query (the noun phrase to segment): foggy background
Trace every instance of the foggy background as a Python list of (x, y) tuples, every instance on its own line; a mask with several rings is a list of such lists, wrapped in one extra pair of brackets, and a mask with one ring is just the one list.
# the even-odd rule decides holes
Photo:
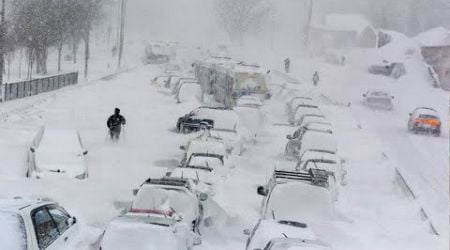
[[(159, 40), (171, 40), (201, 44), (226, 44), (230, 43), (239, 44), (263, 44), (263, 46), (300, 48), (308, 18), (310, 0), (129, 0), (127, 4), (127, 31), (131, 34), (138, 34), (148, 39)], [(377, 28), (388, 29), (398, 31), (410, 36), (413, 36), (428, 29), (440, 26), (450, 28), (450, 1), (445, 0), (313, 0), (312, 23), (320, 23), (326, 13), (353, 13), (364, 15)], [(256, 17), (248, 27), (234, 27), (243, 30), (236, 31), (243, 33), (241, 38), (237, 34), (228, 34), (223, 19), (230, 21), (239, 20), (241, 24), (247, 21), (238, 18), (245, 10), (248, 5), (252, 11), (247, 15), (249, 19)], [(224, 5), (230, 5), (223, 10)]]

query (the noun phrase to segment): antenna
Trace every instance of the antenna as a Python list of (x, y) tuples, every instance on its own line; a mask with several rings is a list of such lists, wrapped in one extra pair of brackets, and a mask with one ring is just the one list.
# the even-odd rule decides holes
[(198, 181), (200, 181), (199, 174), (198, 176), (198, 171), (196, 171), (196, 176)]
[(286, 238), (290, 238), (284, 233), (281, 234)]
[(272, 208), (272, 216), (274, 220), (276, 219), (274, 210)]

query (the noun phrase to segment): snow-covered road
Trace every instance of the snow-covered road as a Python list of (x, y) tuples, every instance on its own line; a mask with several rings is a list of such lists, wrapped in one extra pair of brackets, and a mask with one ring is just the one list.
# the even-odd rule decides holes
[[(118, 203), (131, 201), (132, 189), (149, 176), (161, 176), (181, 158), (181, 152), (177, 147), (190, 136), (174, 133), (176, 119), (194, 108), (194, 104), (176, 104), (175, 100), (150, 84), (150, 80), (161, 71), (157, 66), (146, 66), (82, 87), (75, 87), (53, 93), (39, 103), (28, 105), (25, 113), (15, 112), (3, 117), (0, 126), (0, 196), (46, 196), (58, 201), (87, 226), (84, 232), (86, 239), (93, 241), (111, 219), (119, 214)], [(340, 199), (337, 205), (338, 215), (331, 228), (332, 234), (318, 234), (337, 249), (447, 249), (447, 237), (429, 234), (428, 224), (422, 221), (418, 212), (419, 205), (404, 194), (395, 180), (394, 168), (400, 163), (403, 168), (413, 163), (416, 170), (424, 169), (423, 165), (437, 168), (436, 178), (443, 172), (442, 164), (448, 164), (446, 159), (437, 158), (432, 152), (440, 148), (445, 138), (427, 138), (406, 134), (402, 118), (396, 119), (389, 114), (366, 112), (363, 107), (356, 106), (352, 108), (323, 104), (322, 108), (335, 127), (340, 153), (345, 159), (349, 174), (349, 184), (342, 190)], [(243, 156), (230, 159), (236, 167), (231, 171), (226, 181), (219, 187), (215, 199), (224, 214), (224, 221), (211, 228), (203, 228), (203, 244), (195, 249), (244, 249), (246, 237), (241, 233), (244, 228), (252, 228), (258, 219), (261, 198), (255, 194), (257, 185), (264, 184), (273, 167), (294, 163), (285, 162), (281, 157), (284, 147), (286, 134), (292, 132), (293, 128), (272, 124), (285, 122), (284, 107), (287, 91), (280, 91), (263, 107), (269, 116), (254, 145), (250, 144)], [(89, 150), (88, 161), (90, 178), (84, 181), (72, 180), (33, 180), (25, 178), (27, 149), (36, 131), (44, 124), (48, 126), (79, 128), (85, 147)], [(105, 121), (115, 107), (120, 107), (128, 121), (121, 143), (112, 145), (107, 139)], [(11, 111), (30, 100), (19, 100), (7, 104)], [(421, 171), (412, 174), (427, 181), (434, 181)], [(434, 180), (435, 188), (442, 190), (445, 180)], [(442, 199), (445, 194), (436, 191), (437, 199)], [(380, 125), (384, 119), (389, 121), (387, 128)], [(393, 159), (382, 158), (383, 151)], [(401, 147), (406, 139), (410, 142)], [(421, 144), (432, 141), (425, 147)]]

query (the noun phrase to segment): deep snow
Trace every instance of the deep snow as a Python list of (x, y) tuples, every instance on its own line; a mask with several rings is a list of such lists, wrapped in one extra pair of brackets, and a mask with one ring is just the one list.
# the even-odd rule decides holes
[[(292, 127), (275, 125), (288, 122), (284, 110), (286, 100), (296, 91), (304, 95), (312, 95), (320, 102), (322, 110), (332, 122), (338, 142), (339, 153), (346, 161), (345, 166), (348, 172), (348, 184), (341, 192), (339, 200), (336, 204), (337, 217), (330, 227), (316, 226), (318, 236), (337, 249), (448, 249), (448, 208), (448, 150), (447, 127), (440, 138), (412, 135), (406, 132), (407, 113), (416, 105), (431, 105), (439, 109), (442, 118), (447, 116), (447, 93), (434, 89), (412, 75), (394, 82), (356, 70), (349, 66), (340, 68), (313, 61), (296, 61), (291, 77), (274, 76), (273, 98), (262, 108), (267, 115), (254, 144), (249, 144), (242, 157), (232, 156), (230, 160), (235, 167), (217, 189), (214, 198), (220, 218), (213, 228), (202, 228), (203, 244), (196, 249), (244, 249), (246, 237), (241, 233), (244, 228), (252, 228), (259, 218), (261, 199), (256, 193), (256, 187), (265, 183), (274, 166), (291, 165), (296, 163), (283, 161), (282, 154), (286, 140), (285, 136), (292, 131)], [(160, 177), (169, 169), (175, 167), (183, 155), (179, 148), (190, 136), (175, 133), (175, 123), (178, 117), (191, 111), (195, 104), (179, 104), (170, 96), (163, 94), (150, 81), (161, 72), (160, 66), (144, 66), (106, 79), (71, 87), (37, 97), (1, 104), (0, 143), (0, 196), (10, 197), (14, 196), (51, 197), (67, 208), (70, 213), (78, 217), (84, 226), (81, 237), (84, 241), (93, 242), (111, 220), (119, 214), (124, 204), (131, 201), (132, 190), (148, 177)], [(25, 178), (27, 150), (32, 139), (42, 124), (58, 127), (79, 129), (85, 146), (89, 151), (87, 158), (90, 175), (88, 180), (82, 181), (69, 179), (35, 180)], [(365, 89), (384, 84), (396, 97), (392, 113), (371, 111), (360, 104), (361, 96)], [(120, 107), (127, 122), (120, 144), (108, 142), (105, 122), (115, 107)], [(417, 201), (408, 197), (397, 181), (394, 168), (400, 169), (418, 196)], [(419, 207), (424, 207), (440, 235), (431, 235), (428, 222), (421, 219)], [(315, 90), (309, 83), (309, 77), (318, 68), (321, 73), (321, 81)], [(303, 84), (285, 83), (290, 77), (299, 79)], [(276, 70), (275, 60), (266, 60)], [(77, 245), (76, 249), (88, 248)], [(350, 107), (341, 105), (350, 102)]]

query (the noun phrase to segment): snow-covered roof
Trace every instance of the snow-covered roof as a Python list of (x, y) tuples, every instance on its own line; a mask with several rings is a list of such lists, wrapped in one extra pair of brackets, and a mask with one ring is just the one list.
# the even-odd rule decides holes
[(414, 41), (415, 40), (422, 46), (430, 47), (437, 46), (450, 46), (450, 30), (447, 29), (442, 27), (437, 27), (424, 32), (414, 37)]
[(41, 202), (36, 200), (18, 199), (0, 199), (0, 211), (9, 211), (14, 212), (12, 211), (17, 211), (26, 206), (29, 206), (33, 204), (35, 204)]
[(325, 18), (325, 25), (327, 29), (329, 29), (339, 31), (354, 31), (358, 33), (358, 34), (362, 32), (368, 27), (372, 28), (371, 24), (366, 18), (361, 15), (355, 14), (340, 14), (334, 13), (332, 14), (328, 14)]

